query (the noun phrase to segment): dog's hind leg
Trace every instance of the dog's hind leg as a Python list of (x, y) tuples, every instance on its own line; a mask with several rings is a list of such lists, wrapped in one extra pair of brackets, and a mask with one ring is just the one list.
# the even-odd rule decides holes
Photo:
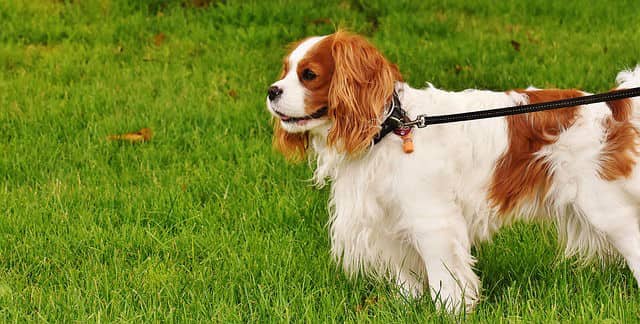
[[(625, 260), (640, 285), (640, 230), (638, 222), (638, 214), (637, 205), (631, 202), (619, 183), (611, 182), (595, 177), (581, 180), (578, 194), (574, 205), (577, 215), (574, 217), (582, 217), (595, 230), (585, 229), (579, 229), (592, 235), (603, 235), (606, 239)], [(592, 237), (589, 239), (598, 240), (600, 237)], [(578, 242), (566, 242), (571, 245)]]

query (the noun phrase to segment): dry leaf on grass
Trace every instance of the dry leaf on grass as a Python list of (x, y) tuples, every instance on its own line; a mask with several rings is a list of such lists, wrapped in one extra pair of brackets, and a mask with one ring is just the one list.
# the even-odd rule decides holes
[(522, 45), (518, 42), (514, 40), (511, 40), (511, 44), (515, 51), (519, 52), (520, 50), (520, 46)]
[(134, 132), (122, 134), (110, 135), (107, 138), (107, 140), (112, 141), (125, 141), (133, 143), (146, 142), (152, 139), (153, 133), (150, 128), (141, 128), (138, 132)]
[(163, 33), (161, 32), (157, 34), (153, 37), (154, 44), (157, 46), (161, 46), (164, 42), (166, 38), (166, 35)]
[(209, 6), (213, 1), (211, 0), (191, 0), (191, 4), (193, 7), (200, 8), (205, 8)]
[(325, 24), (327, 25), (332, 24), (332, 22), (330, 18), (318, 18), (310, 21), (312, 24), (317, 25)]

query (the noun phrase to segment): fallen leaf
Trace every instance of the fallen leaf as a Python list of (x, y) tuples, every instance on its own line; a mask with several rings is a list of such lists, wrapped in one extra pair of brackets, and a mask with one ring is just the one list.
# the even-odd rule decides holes
[(522, 45), (518, 42), (514, 40), (511, 40), (511, 44), (515, 51), (516, 50), (518, 53), (520, 50), (520, 46)]
[(132, 132), (123, 134), (109, 135), (106, 140), (113, 141), (125, 141), (133, 143), (145, 142), (150, 141), (153, 136), (153, 131), (149, 128), (143, 128), (136, 132)]
[(209, 6), (212, 2), (212, 0), (191, 0), (191, 4), (193, 7), (200, 8), (204, 8)]
[(315, 25), (326, 24), (328, 25), (332, 23), (331, 19), (329, 18), (318, 18), (310, 21), (311, 23)]
[(157, 47), (158, 46), (162, 45), (166, 38), (166, 36), (164, 33), (160, 32), (154, 36), (154, 43)]

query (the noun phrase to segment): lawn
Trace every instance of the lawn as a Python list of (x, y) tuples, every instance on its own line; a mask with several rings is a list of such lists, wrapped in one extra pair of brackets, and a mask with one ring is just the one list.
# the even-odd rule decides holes
[[(620, 264), (579, 266), (575, 259), (563, 260), (552, 226), (517, 224), (475, 250), (477, 270), (483, 281), (483, 299), (474, 314), (455, 317), (436, 313), (429, 298), (411, 302), (398, 297), (392, 286), (363, 277), (347, 278), (329, 256), (326, 202), (329, 190), (310, 187), (311, 170), (307, 164), (290, 165), (271, 148), (271, 127), (265, 105), (266, 88), (277, 78), (286, 44), (306, 36), (329, 33), (341, 26), (368, 36), (402, 70), (405, 79), (415, 87), (431, 82), (438, 87), (453, 90), (469, 88), (508, 89), (533, 85), (541, 87), (575, 87), (595, 92), (611, 89), (617, 72), (640, 62), (640, 1), (372, 1), (159, 1), (92, 0), (84, 1), (28, 1), (0, 0), (0, 321), (93, 322), (129, 321), (306, 322), (409, 322), (470, 320), (479, 322), (632, 321), (640, 317), (640, 295), (631, 273)], [(144, 126), (154, 130), (153, 140), (139, 144), (106, 141), (108, 135), (136, 131)]]

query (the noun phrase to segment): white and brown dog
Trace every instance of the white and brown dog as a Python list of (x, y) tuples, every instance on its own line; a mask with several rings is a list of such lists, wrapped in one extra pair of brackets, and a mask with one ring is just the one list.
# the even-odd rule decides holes
[[(517, 220), (554, 220), (567, 255), (604, 258), (618, 254), (625, 259), (636, 279), (640, 281), (640, 173), (636, 167), (639, 151), (640, 99), (626, 99), (601, 104), (461, 123), (436, 125), (412, 133), (416, 152), (403, 153), (401, 137), (390, 134), (374, 145), (373, 140), (380, 131), (395, 92), (403, 109), (413, 118), (420, 114), (434, 115), (494, 108), (582, 96), (587, 93), (576, 90), (542, 90), (534, 89), (500, 92), (477, 90), (446, 92), (430, 85), (425, 89), (415, 89), (404, 83), (396, 66), (387, 61), (377, 49), (360, 36), (340, 31), (327, 36), (308, 38), (296, 44), (285, 60), (281, 79), (269, 87), (267, 105), (275, 120), (275, 146), (289, 158), (300, 159), (306, 155), (316, 162), (314, 178), (319, 186), (331, 182), (330, 233), (332, 253), (349, 273), (363, 272), (393, 280), (406, 296), (420, 296), (426, 288), (439, 306), (452, 311), (472, 309), (479, 297), (480, 281), (473, 270), (474, 258), (470, 252), (472, 245), (489, 238), (500, 228)], [(640, 86), (640, 67), (622, 72), (617, 77), (618, 89)]]

